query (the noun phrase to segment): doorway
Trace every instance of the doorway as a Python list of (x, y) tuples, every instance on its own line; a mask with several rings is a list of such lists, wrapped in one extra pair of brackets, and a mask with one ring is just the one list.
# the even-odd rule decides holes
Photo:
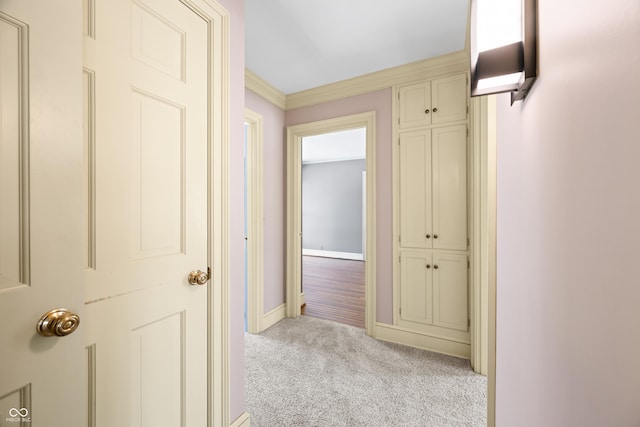
[(365, 244), (361, 246), (366, 259), (364, 271), (364, 312), (364, 324), (367, 334), (373, 334), (375, 323), (375, 165), (375, 112), (369, 112), (354, 115), (287, 127), (287, 261), (286, 304), (288, 317), (298, 317), (301, 313), (301, 307), (304, 302), (302, 291), (303, 222), (302, 215), (302, 184), (303, 140), (309, 137), (359, 128), (365, 130), (365, 168), (366, 172), (364, 220), (365, 235)]
[(302, 216), (302, 290), (303, 298), (301, 313), (308, 315), (364, 328), (365, 300), (364, 284), (366, 233), (366, 128), (361, 127), (302, 137), (302, 170), (301, 174)]

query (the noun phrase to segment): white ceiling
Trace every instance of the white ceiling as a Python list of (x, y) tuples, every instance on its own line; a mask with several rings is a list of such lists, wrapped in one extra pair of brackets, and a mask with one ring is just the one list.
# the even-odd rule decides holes
[(468, 0), (245, 0), (245, 61), (246, 67), (286, 94), (289, 94), (385, 69), (457, 51), (463, 50), (466, 32)]
[(302, 162), (303, 164), (362, 159), (366, 158), (366, 128), (353, 129), (305, 137), (302, 140)]

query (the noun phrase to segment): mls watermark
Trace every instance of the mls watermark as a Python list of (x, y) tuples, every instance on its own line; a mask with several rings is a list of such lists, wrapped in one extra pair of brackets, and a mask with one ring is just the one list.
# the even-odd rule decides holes
[(31, 423), (31, 419), (29, 416), (29, 412), (27, 408), (11, 408), (9, 411), (9, 417), (5, 418), (5, 423)]

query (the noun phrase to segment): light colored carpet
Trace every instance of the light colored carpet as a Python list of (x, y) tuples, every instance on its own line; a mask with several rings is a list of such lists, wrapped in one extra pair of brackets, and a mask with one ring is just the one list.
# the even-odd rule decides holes
[(245, 334), (245, 400), (253, 427), (306, 426), (373, 426), (377, 427), (414, 426), (453, 427), (486, 425), (486, 377), (473, 373), (467, 360), (375, 340), (365, 335), (363, 329), (305, 316), (285, 319), (259, 335)]

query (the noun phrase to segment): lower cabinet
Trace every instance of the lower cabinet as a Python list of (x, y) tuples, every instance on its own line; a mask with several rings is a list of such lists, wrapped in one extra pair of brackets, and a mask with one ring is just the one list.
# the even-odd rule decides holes
[(398, 326), (418, 330), (438, 336), (465, 340), (469, 338), (468, 333), (469, 316), (468, 307), (468, 259), (466, 255), (416, 250), (403, 250), (400, 256), (400, 299), (398, 322)]

